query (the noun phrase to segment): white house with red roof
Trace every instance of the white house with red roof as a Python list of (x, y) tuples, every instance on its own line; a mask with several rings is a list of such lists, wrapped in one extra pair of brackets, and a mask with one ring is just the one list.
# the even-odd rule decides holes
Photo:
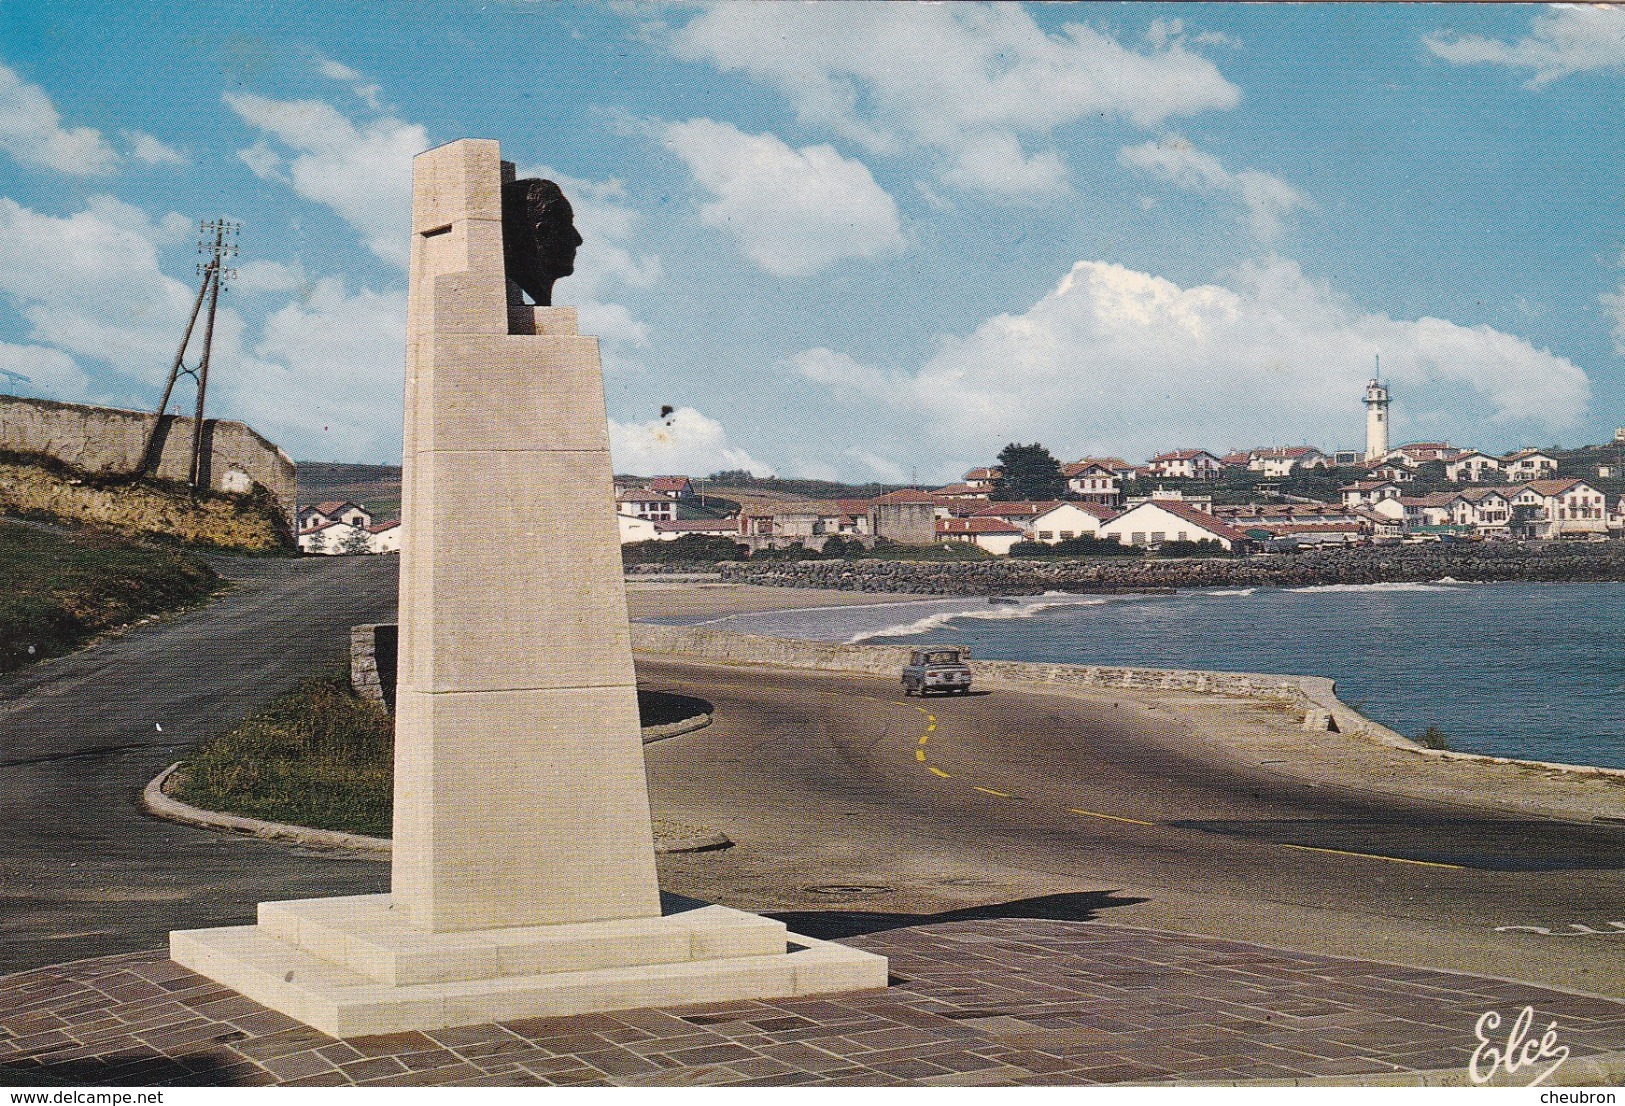
[(1050, 544), (1080, 537), (1099, 537), (1102, 525), (1116, 515), (1115, 511), (1098, 503), (1061, 501), (1032, 516), (1023, 527), (1029, 540)]
[(958, 483), (935, 489), (930, 493), (942, 500), (987, 502), (992, 489), (986, 485), (975, 485), (967, 483)]
[(1465, 450), (1445, 462), (1445, 473), (1448, 480), (1455, 483), (1471, 482), (1476, 483), (1500, 479), (1502, 474), (1501, 459), (1477, 450)]
[(343, 523), (353, 527), (363, 528), (373, 524), (372, 514), (362, 506), (352, 501), (326, 501), (300, 509), (297, 516), (300, 531), (314, 530), (330, 523)]
[(1246, 534), (1217, 518), (1186, 503), (1172, 500), (1150, 500), (1132, 506), (1102, 525), (1099, 532), (1101, 537), (1116, 540), (1122, 544), (1146, 547), (1155, 547), (1173, 541), (1217, 541), (1225, 550), (1234, 550), (1251, 542)]
[(1556, 476), (1559, 464), (1556, 458), (1538, 449), (1526, 449), (1505, 455), (1499, 464), (1506, 479), (1516, 482), (1548, 479)]
[(677, 516), (677, 502), (669, 496), (647, 489), (630, 489), (617, 494), (617, 513), (653, 521), (668, 521), (675, 520)]
[(1512, 514), (1514, 532), (1521, 536), (1545, 539), (1606, 536), (1608, 517), (1606, 498), (1601, 491), (1577, 477), (1563, 479), (1530, 481), (1518, 487), (1502, 489), (1508, 496)]
[(1063, 465), (1061, 471), (1067, 482), (1068, 490), (1082, 501), (1114, 506), (1118, 505), (1122, 498), (1122, 483), (1125, 473), (1132, 472), (1132, 467), (1114, 458), (1099, 459), (1085, 458), (1076, 462)]
[(648, 518), (622, 512), (618, 512), (616, 517), (619, 531), (619, 542), (623, 545), (645, 541), (657, 540), (656, 523)]
[(963, 483), (975, 487), (991, 489), (994, 483), (1002, 474), (1002, 469), (998, 467), (980, 467), (971, 470), (964, 474)]
[(1270, 478), (1280, 478), (1290, 476), (1294, 471), (1331, 468), (1331, 460), (1319, 450), (1308, 446), (1292, 446), (1255, 449), (1250, 452), (1246, 468)]
[(973, 516), (965, 518), (949, 518), (936, 520), (936, 541), (942, 543), (960, 543), (973, 544), (995, 555), (1008, 555), (1012, 546), (1024, 539), (1024, 532), (1020, 526), (1000, 518), (987, 516)]
[(648, 482), (648, 490), (656, 494), (673, 499), (689, 498), (694, 495), (692, 481), (686, 476), (678, 475), (656, 476)]
[(1214, 479), (1222, 472), (1223, 466), (1217, 456), (1205, 450), (1197, 449), (1180, 449), (1163, 453), (1151, 458), (1146, 467), (1153, 477), (1182, 478), (1203, 480)]
[(398, 519), (366, 528), (369, 535), (369, 552), (380, 554), (399, 554), (401, 549), (402, 526)]

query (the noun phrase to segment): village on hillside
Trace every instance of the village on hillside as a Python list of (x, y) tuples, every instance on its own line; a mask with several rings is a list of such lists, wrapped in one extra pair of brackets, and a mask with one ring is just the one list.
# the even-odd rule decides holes
[[(910, 547), (953, 546), (970, 555), (1126, 552), (1203, 555), (1409, 542), (1600, 540), (1625, 534), (1625, 428), (1607, 445), (1571, 450), (1525, 448), (1501, 455), (1442, 442), (1388, 443), (1389, 391), (1374, 378), (1365, 389), (1366, 450), (1325, 451), (1306, 445), (1212, 451), (1200, 448), (1170, 448), (1137, 465), (1116, 457), (1085, 457), (1063, 464), (1040, 446), (1011, 444), (1002, 455), (1020, 463), (972, 468), (957, 482), (934, 488), (900, 488), (866, 496), (823, 498), (791, 490), (816, 483), (757, 479), (745, 473), (616, 478), (617, 519), (622, 546), (687, 540), (690, 548), (710, 538), (751, 551), (862, 554), (879, 544)], [(390, 553), (400, 549), (400, 522), (377, 522), (362, 503), (336, 499), (299, 508), (299, 549), (314, 554)]]

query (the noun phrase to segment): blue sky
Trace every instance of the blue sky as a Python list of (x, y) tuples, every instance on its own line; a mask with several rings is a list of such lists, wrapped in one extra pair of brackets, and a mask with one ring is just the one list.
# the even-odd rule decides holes
[(410, 156), (456, 137), (495, 137), (522, 171), (551, 174), (574, 200), (585, 241), (577, 272), (555, 290), (602, 340), (617, 471), (706, 473), (721, 468), (854, 480), (947, 482), (1012, 441), (1041, 441), (1064, 460), (1111, 453), (1137, 461), (1164, 447), (1362, 446), (1361, 390), (1378, 354), (1393, 391), (1396, 440), (1441, 438), (1490, 450), (1605, 440), (1625, 417), (1625, 142), (1616, 117), (1625, 92), (1625, 9), (1498, 5), (580, 5), (519, 2), (311, 4), (223, 2), (206, 6), (10, 3), (0, 8), (0, 372), (0, 386), (23, 395), (151, 409), (195, 295), (196, 221), (222, 215), (242, 222), (240, 276), (225, 300), (210, 387), (210, 414), (247, 420), (300, 459), (398, 462)]

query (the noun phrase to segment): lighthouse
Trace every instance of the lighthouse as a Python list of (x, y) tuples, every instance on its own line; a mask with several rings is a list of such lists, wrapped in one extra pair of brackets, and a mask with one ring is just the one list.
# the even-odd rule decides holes
[(1378, 378), (1374, 377), (1368, 382), (1363, 400), (1367, 410), (1367, 433), (1366, 458), (1367, 462), (1378, 460), (1389, 451), (1389, 433), (1388, 412), (1390, 400), (1388, 389)]

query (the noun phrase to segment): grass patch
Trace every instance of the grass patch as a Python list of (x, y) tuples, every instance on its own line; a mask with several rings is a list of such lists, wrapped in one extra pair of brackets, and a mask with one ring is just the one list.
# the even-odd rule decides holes
[[(355, 695), (344, 675), (311, 678), (226, 734), (204, 744), (178, 774), (170, 793), (178, 800), (208, 810), (314, 828), (384, 837), (392, 835), (393, 762), (393, 718), (382, 706)], [(669, 724), (712, 711), (711, 703), (690, 696), (639, 690), (638, 697), (642, 726)]]
[(391, 833), (393, 750), (393, 721), (383, 707), (354, 695), (344, 677), (337, 674), (308, 680), (226, 734), (207, 743), (188, 761), (172, 794), (176, 799), (205, 809), (316, 828), (383, 836)]
[(0, 672), (13, 670), (34, 661), (71, 652), (98, 634), (152, 615), (178, 610), (207, 597), (221, 588), (222, 580), (204, 560), (177, 551), (156, 549), (103, 534), (85, 532), (74, 534), (0, 521)]

